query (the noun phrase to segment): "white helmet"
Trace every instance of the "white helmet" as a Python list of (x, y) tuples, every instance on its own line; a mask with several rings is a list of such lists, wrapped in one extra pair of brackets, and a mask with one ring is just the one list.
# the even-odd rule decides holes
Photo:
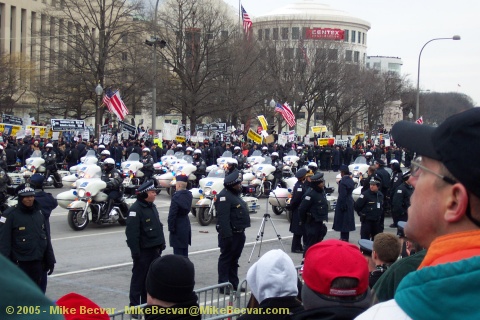
[(142, 152), (150, 152), (150, 149), (146, 147), (142, 149)]
[(51, 143), (47, 143), (45, 147), (48, 148), (53, 148), (53, 145)]
[(262, 150), (268, 150), (268, 149), (265, 145), (264, 147), (263, 145)]
[(226, 161), (228, 165), (229, 164), (237, 164), (238, 166), (238, 161), (236, 159), (232, 158), (231, 158)]
[(276, 152), (272, 152), (271, 157), (273, 156), (277, 156), (278, 158), (279, 154)]
[(176, 148), (182, 148), (182, 143), (181, 145), (180, 143), (176, 145)]
[(309, 162), (311, 163), (308, 163), (308, 167), (318, 167), (317, 163), (313, 162)]
[(366, 152), (365, 156), (372, 156), (372, 153), (370, 152)]
[(297, 149), (303, 149), (303, 147), (301, 146), (297, 146)]
[(103, 164), (111, 164), (115, 165), (115, 161), (111, 158), (108, 158), (104, 160)]
[(390, 164), (399, 163), (398, 160), (394, 159), (393, 158), (390, 162)]
[(235, 145), (234, 150), (240, 150), (242, 149), (238, 146), (236, 146)]
[(101, 153), (101, 155), (108, 155), (109, 157), (110, 153), (108, 150), (103, 150)]
[(186, 151), (194, 151), (194, 149), (190, 147), (188, 147), (187, 146)]
[(105, 146), (102, 144), (98, 146), (98, 149), (105, 149)]
[(194, 149), (196, 150), (192, 153), (197, 154), (201, 154), (202, 153), (200, 149)]

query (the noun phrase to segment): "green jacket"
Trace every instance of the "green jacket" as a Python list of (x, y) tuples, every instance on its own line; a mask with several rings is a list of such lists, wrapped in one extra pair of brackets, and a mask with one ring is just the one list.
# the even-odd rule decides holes
[(165, 241), (163, 229), (163, 225), (160, 221), (159, 215), (157, 210), (155, 204), (141, 200), (137, 200), (130, 208), (125, 231), (127, 239), (126, 241), (131, 251), (132, 257), (137, 256), (140, 254), (141, 249), (156, 247), (162, 247), (165, 245)]

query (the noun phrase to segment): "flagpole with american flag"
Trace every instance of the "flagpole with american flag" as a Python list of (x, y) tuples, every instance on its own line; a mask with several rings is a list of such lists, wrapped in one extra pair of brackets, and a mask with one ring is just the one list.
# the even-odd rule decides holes
[(252, 22), (248, 14), (242, 5), (240, 5), (242, 13), (242, 17), (243, 25), (244, 32), (248, 40), (249, 38), (250, 40), (252, 26)]

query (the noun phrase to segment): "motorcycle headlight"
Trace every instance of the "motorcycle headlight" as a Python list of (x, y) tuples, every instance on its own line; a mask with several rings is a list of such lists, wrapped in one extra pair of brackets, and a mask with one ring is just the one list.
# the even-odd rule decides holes
[(255, 176), (260, 179), (263, 178), (263, 175), (261, 171), (259, 171), (255, 173)]
[(358, 176), (359, 175), (359, 171), (358, 170), (354, 170), (353, 172), (353, 176)]
[(212, 191), (212, 189), (210, 188), (205, 188), (203, 192), (205, 196), (210, 196)]
[(79, 189), (78, 192), (78, 196), (81, 198), (85, 197), (86, 192), (85, 189)]

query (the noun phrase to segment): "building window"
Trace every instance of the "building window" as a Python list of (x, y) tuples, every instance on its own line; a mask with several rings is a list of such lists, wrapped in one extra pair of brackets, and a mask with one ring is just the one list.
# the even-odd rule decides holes
[(258, 40), (261, 41), (263, 40), (263, 29), (259, 29), (258, 32)]
[(265, 34), (264, 32), (265, 38), (265, 40), (270, 40), (270, 29), (265, 29)]
[(360, 32), (358, 32), (358, 43), (361, 44), (362, 33)]
[(127, 34), (122, 34), (122, 42), (123, 44), (127, 44), (128, 43), (128, 39)]
[(327, 56), (327, 50), (324, 48), (317, 48), (316, 51), (316, 58), (319, 60), (326, 60)]
[(349, 40), (349, 30), (344, 30), (344, 42), (348, 42)]
[(328, 49), (328, 60), (332, 61), (336, 61), (338, 58), (338, 49)]
[(298, 111), (297, 118), (300, 119), (305, 119), (305, 112), (300, 111), (299, 113)]
[(282, 40), (288, 40), (288, 28), (282, 28), (281, 31)]
[(273, 38), (271, 39), (275, 40), (279, 40), (279, 29), (277, 28), (273, 28)]
[(284, 58), (287, 59), (293, 59), (294, 55), (294, 48), (285, 48), (284, 51)]
[(381, 70), (381, 63), (379, 62), (374, 62), (373, 65), (373, 69), (376, 70)]
[(292, 27), (292, 39), (296, 40), (300, 38), (300, 34), (299, 27)]
[(221, 38), (222, 40), (226, 40), (228, 37), (228, 30), (224, 30), (222, 31), (221, 32)]
[(366, 33), (363, 33), (362, 42), (363, 45), (365, 45), (366, 39), (365, 41), (366, 35)]
[(353, 31), (352, 29), (351, 36), (351, 42), (354, 43), (356, 42), (356, 31)]
[(359, 62), (359, 57), (360, 53), (359, 51), (355, 51), (354, 54), (354, 62), (357, 63)]
[(353, 51), (351, 50), (346, 50), (345, 53), (345, 59), (347, 62), (351, 62), (352, 60)]

